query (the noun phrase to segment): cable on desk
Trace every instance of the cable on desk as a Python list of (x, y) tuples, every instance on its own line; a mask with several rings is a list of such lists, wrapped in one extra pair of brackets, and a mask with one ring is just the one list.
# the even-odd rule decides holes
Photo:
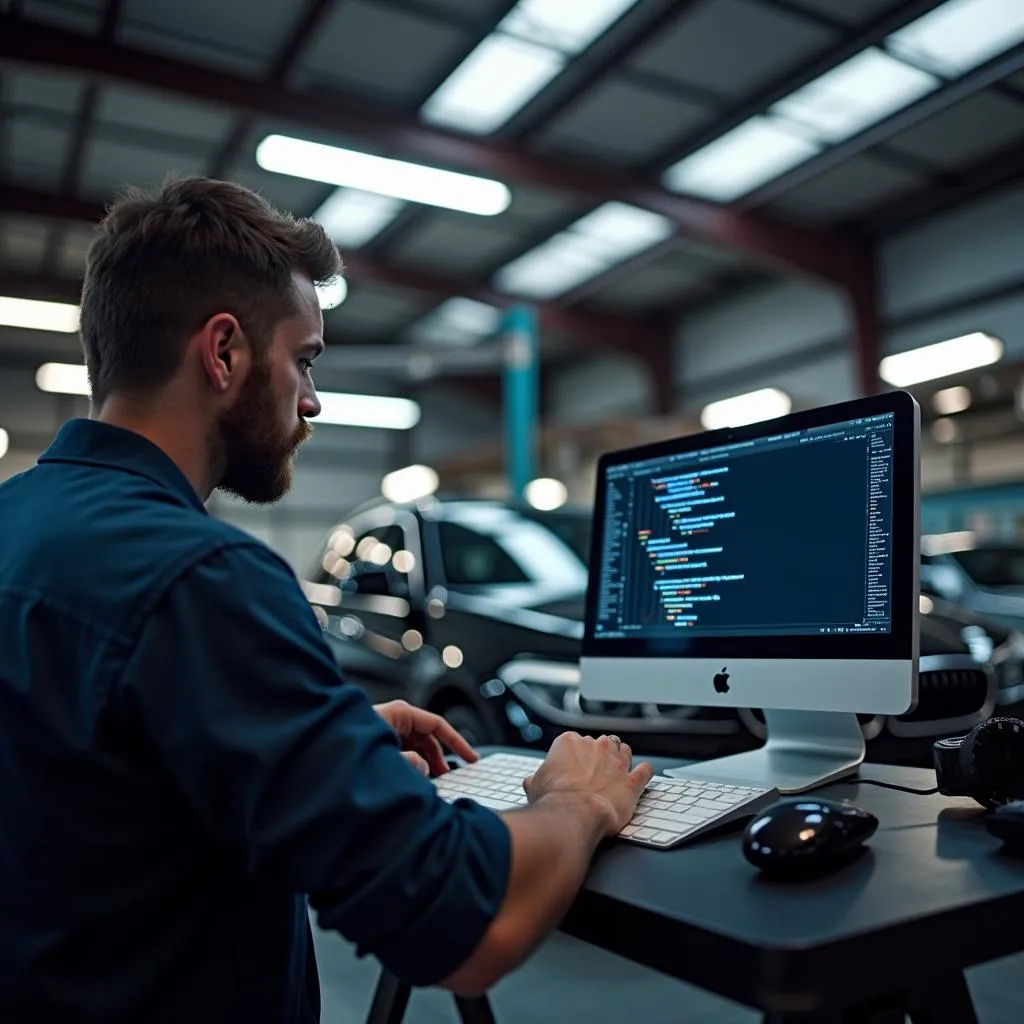
[(940, 792), (939, 787), (924, 790), (907, 787), (875, 780), (855, 778), (842, 781), (852, 785), (872, 785), (892, 790), (918, 795), (933, 795)]

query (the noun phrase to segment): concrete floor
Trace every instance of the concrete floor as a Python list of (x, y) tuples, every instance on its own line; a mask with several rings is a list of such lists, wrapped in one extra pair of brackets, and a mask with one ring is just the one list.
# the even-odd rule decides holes
[[(762, 1019), (756, 1012), (656, 973), (557, 933), (527, 964), (492, 990), (491, 998), (498, 1024), (563, 1024), (571, 1020), (617, 1021), (626, 1024), (754, 1024)], [(335, 935), (314, 930), (323, 999), (322, 1024), (364, 1024), (379, 970), (374, 961), (357, 959), (351, 946)], [(1019, 1024), (1024, 1018), (1024, 954), (976, 968), (967, 973), (981, 1024)], [(408, 1024), (454, 1024), (458, 1021), (450, 995), (437, 990), (415, 991), (405, 1019)]]

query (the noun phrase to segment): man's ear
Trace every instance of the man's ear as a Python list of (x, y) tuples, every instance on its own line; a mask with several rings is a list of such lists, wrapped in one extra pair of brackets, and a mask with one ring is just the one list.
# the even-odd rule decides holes
[(244, 376), (249, 364), (250, 346), (236, 318), (230, 314), (216, 314), (205, 323), (198, 333), (198, 343), (200, 348), (203, 367), (214, 389), (219, 392), (226, 392), (236, 382)]

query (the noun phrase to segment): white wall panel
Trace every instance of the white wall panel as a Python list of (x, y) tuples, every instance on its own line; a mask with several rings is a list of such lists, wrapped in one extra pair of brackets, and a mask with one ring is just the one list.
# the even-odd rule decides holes
[(1019, 280), (1024, 274), (1024, 188), (1019, 187), (990, 195), (913, 227), (889, 240), (881, 249), (884, 311), (887, 317), (904, 315), (964, 296), (972, 295), (1001, 283)]
[(649, 370), (639, 358), (622, 355), (595, 356), (558, 369), (550, 376), (548, 394), (551, 419), (561, 422), (576, 423), (588, 422), (615, 415), (645, 415), (653, 411), (652, 390)]
[(682, 381), (688, 385), (736, 371), (746, 366), (791, 355), (826, 339), (837, 337), (847, 331), (847, 318), (843, 300), (833, 289), (807, 282), (790, 281), (761, 288), (724, 301), (685, 320), (680, 327), (678, 368)]

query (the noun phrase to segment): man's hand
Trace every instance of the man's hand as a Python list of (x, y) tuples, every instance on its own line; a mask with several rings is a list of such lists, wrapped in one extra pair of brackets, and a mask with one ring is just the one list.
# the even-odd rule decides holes
[(552, 744), (546, 759), (536, 773), (525, 779), (523, 785), (531, 804), (545, 797), (560, 794), (592, 798), (600, 803), (606, 835), (615, 835), (630, 821), (645, 786), (652, 779), (654, 772), (651, 764), (643, 762), (631, 770), (632, 754), (630, 747), (614, 736), (603, 736), (599, 739), (585, 738), (576, 733), (562, 733)]
[(449, 769), (444, 759), (443, 747), (447, 747), (451, 752), (469, 762), (477, 761), (479, 756), (457, 731), (440, 716), (413, 706), (401, 699), (373, 706), (375, 710), (399, 736), (404, 756), (411, 765), (425, 775), (436, 776), (445, 774)]

